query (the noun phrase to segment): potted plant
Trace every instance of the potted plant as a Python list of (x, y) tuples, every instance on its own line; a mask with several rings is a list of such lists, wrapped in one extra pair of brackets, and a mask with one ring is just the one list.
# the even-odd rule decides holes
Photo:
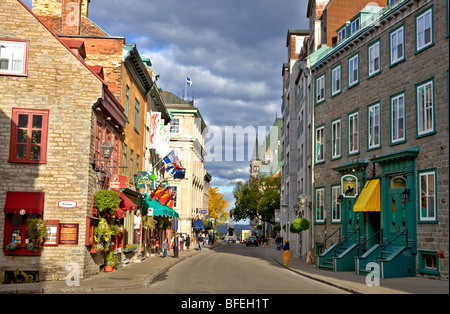
[(105, 272), (112, 272), (114, 267), (116, 264), (118, 259), (117, 256), (114, 251), (110, 250), (106, 255), (105, 260)]
[(45, 238), (49, 232), (48, 228), (42, 218), (34, 218), (33, 219), (29, 219), (27, 222), (27, 233), (32, 243), (30, 243), (27, 247), (30, 251), (37, 252), (37, 250), (41, 249), (43, 243)]
[(301, 219), (295, 219), (293, 222), (290, 226), (290, 231), (294, 233), (300, 233), (300, 232), (308, 229), (309, 227), (309, 222), (308, 220), (304, 218), (299, 218)]

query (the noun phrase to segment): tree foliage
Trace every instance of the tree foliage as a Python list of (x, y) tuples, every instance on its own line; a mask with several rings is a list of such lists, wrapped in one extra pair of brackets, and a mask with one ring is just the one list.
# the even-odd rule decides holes
[(235, 220), (252, 219), (256, 218), (273, 223), (275, 210), (280, 208), (280, 198), (281, 184), (280, 175), (274, 175), (253, 179), (246, 182), (238, 182), (233, 194), (236, 200), (233, 215)]
[(208, 212), (209, 218), (214, 218), (217, 222), (222, 223), (226, 222), (228, 219), (228, 214), (226, 211), (228, 208), (228, 203), (223, 197), (223, 193), (222, 195), (219, 191), (218, 193), (218, 187), (210, 187), (209, 190), (209, 205)]

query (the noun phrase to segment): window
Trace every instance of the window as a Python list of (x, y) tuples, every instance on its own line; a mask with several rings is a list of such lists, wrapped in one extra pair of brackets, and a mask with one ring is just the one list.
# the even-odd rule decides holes
[(332, 159), (339, 158), (341, 157), (341, 119), (332, 122)]
[(424, 12), (417, 16), (416, 17), (416, 26), (415, 28), (416, 32), (416, 53), (421, 51), (433, 45), (433, 6)]
[(420, 208), (419, 219), (420, 222), (437, 222), (436, 203), (436, 170), (428, 170), (419, 173)]
[(342, 79), (341, 72), (341, 65), (339, 65), (332, 69), (332, 90), (331, 95), (334, 96), (340, 93), (341, 91), (341, 77)]
[(351, 23), (351, 35), (358, 31), (360, 28), (360, 17), (357, 18), (353, 21)]
[(419, 250), (418, 253), (418, 260), (419, 264), (418, 271), (420, 273), (434, 275), (439, 275), (439, 261), (438, 252), (436, 251), (431, 251)]
[(140, 155), (138, 154), (136, 154), (136, 171), (139, 172), (140, 170)]
[(359, 54), (356, 54), (356, 55), (350, 58), (349, 57), (348, 66), (348, 83), (349, 88), (359, 83)]
[(324, 155), (325, 135), (325, 127), (323, 126), (316, 128), (316, 146), (315, 144), (316, 150), (316, 155), (315, 159), (316, 163), (320, 162), (324, 162)]
[(134, 182), (134, 171), (133, 167), (134, 161), (134, 150), (132, 149), (130, 149), (130, 165), (129, 180), (130, 182)]
[(405, 132), (406, 127), (405, 110), (405, 94), (401, 93), (391, 97), (391, 144), (395, 144), (406, 141)]
[(128, 85), (126, 87), (126, 102), (125, 111), (125, 115), (127, 118), (128, 120), (129, 114), (129, 105), (130, 93), (130, 89)]
[(381, 68), (380, 49), (380, 40), (377, 40), (376, 42), (368, 46), (368, 76), (369, 78), (381, 72)]
[(381, 147), (380, 146), (380, 138), (381, 134), (380, 123), (380, 104), (379, 102), (377, 103), (369, 106), (368, 109), (368, 149), (372, 149)]
[(127, 144), (124, 144), (123, 161), (123, 175), (126, 175), (127, 171), (127, 161), (128, 149)]
[(170, 125), (170, 133), (173, 134), (179, 134), (180, 132), (180, 119), (178, 118), (172, 118)]
[(341, 222), (341, 203), (339, 199), (338, 199), (341, 194), (341, 189), (340, 185), (338, 185), (332, 187), (332, 222), (339, 223)]
[(417, 126), (417, 134), (419, 137), (434, 133), (434, 94), (434, 80), (433, 79), (417, 85), (416, 86)]
[(348, 119), (349, 131), (349, 155), (358, 153), (359, 151), (359, 125), (358, 112), (357, 112), (350, 114)]
[(179, 186), (168, 186), (171, 190), (171, 191), (175, 193), (173, 200), (173, 207), (174, 209), (178, 208), (177, 205), (178, 191), (177, 193), (178, 187)]
[(37, 110), (13, 108), (12, 111), (11, 132), (10, 139), (10, 151), (9, 162), (34, 163), (46, 163), (47, 142), (49, 110)]
[(404, 32), (404, 26), (400, 26), (400, 27), (390, 33), (390, 66), (392, 66), (404, 60), (405, 60), (404, 41), (405, 41)]
[(337, 41), (338, 43), (344, 40), (345, 40), (346, 36), (346, 27), (343, 27), (342, 29), (338, 31), (338, 36)]
[(315, 218), (316, 218), (315, 222), (317, 223), (321, 223), (325, 222), (324, 202), (324, 188), (317, 188), (315, 194), (315, 209), (316, 213)]
[(325, 74), (316, 79), (316, 104), (318, 104), (324, 101), (325, 101)]
[(138, 100), (136, 98), (135, 101), (135, 107), (134, 124), (134, 128), (136, 132), (139, 132), (139, 127), (140, 109), (140, 104)]
[(28, 41), (14, 41), (2, 39), (0, 42), (0, 74), (13, 75), (27, 75), (27, 61)]

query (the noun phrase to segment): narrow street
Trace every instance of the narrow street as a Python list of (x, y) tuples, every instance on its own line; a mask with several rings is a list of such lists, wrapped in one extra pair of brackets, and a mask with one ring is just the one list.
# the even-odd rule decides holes
[(129, 290), (108, 291), (107, 293), (114, 293), (125, 294), (129, 293), (138, 294), (338, 294), (347, 292), (304, 277), (282, 267), (269, 256), (262, 247), (247, 247), (243, 244), (225, 244), (213, 250), (205, 250), (201, 253), (183, 261), (162, 274), (150, 285), (146, 288)]

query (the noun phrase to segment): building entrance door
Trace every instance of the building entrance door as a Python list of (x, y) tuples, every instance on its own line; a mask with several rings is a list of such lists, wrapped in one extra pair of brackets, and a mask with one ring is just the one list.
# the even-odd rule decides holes
[[(407, 196), (406, 198), (404, 192), (407, 186), (407, 179), (400, 175), (401, 176), (396, 176), (390, 177), (389, 188), (389, 196), (387, 209), (386, 213), (388, 217), (387, 217), (386, 221), (388, 225), (388, 233), (388, 239), (392, 239), (409, 226), (407, 226), (408, 216), (408, 208), (410, 205)], [(400, 237), (403, 239), (405, 237)]]

